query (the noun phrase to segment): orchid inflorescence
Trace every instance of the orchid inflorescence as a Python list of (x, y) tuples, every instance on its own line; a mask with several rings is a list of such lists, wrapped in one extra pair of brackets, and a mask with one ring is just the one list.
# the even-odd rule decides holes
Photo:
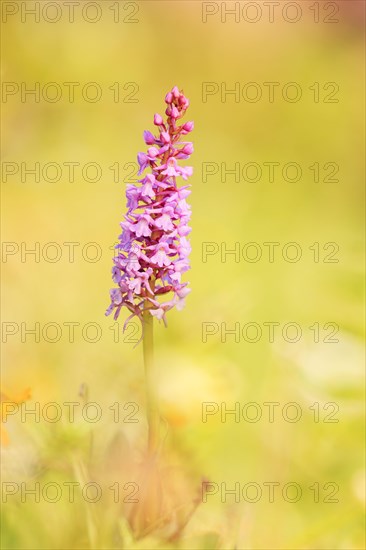
[[(193, 173), (192, 167), (179, 166), (178, 160), (188, 159), (194, 150), (191, 142), (182, 141), (182, 137), (193, 131), (193, 121), (179, 125), (178, 121), (183, 117), (189, 105), (189, 101), (176, 86), (165, 97), (167, 118), (165, 122), (159, 114), (155, 114), (154, 123), (160, 135), (156, 137), (149, 131), (144, 131), (144, 140), (148, 146), (147, 153), (138, 153), (139, 175), (149, 168), (149, 172), (139, 181), (139, 185), (127, 184), (126, 194), (128, 211), (121, 225), (122, 229), (112, 270), (113, 280), (118, 286), (110, 291), (111, 303), (105, 314), (109, 315), (113, 310), (116, 321), (123, 305), (131, 312), (125, 324), (135, 315), (143, 321), (143, 313), (148, 310), (150, 314), (166, 324), (166, 312), (175, 306), (179, 309), (183, 308), (185, 296), (191, 291), (187, 288), (188, 282), (181, 283), (182, 274), (190, 268), (188, 259), (191, 249), (187, 236), (191, 230), (188, 224), (191, 212), (185, 198), (190, 194), (189, 185), (177, 187), (177, 178), (182, 177), (185, 181)], [(164, 302), (157, 299), (173, 291), (173, 298)]]

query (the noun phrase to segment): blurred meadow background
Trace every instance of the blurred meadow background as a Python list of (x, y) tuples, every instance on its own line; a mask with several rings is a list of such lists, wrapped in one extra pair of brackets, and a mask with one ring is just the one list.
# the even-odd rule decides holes
[[(254, 24), (254, 11), (223, 17), (221, 3), (150, 1), (136, 2), (96, 2), (83, 13), (87, 1), (76, 3), (73, 23), (64, 2), (40, 2), (40, 9), (51, 3), (38, 22), (23, 9), (34, 9), (34, 2), (2, 2), (2, 116), (3, 202), (2, 384), (5, 403), (14, 403), (13, 414), (3, 418), (2, 456), (2, 548), (291, 549), (364, 549), (364, 380), (363, 376), (364, 208), (364, 35), (362, 2), (296, 2), (302, 11), (297, 23), (291, 7), (283, 16), (282, 1), (271, 24), (264, 4), (261, 18)], [(163, 114), (165, 93), (176, 84), (192, 102), (185, 120), (195, 120), (192, 189), (192, 270), (185, 275), (192, 288), (184, 310), (168, 313), (168, 329), (155, 322), (156, 388), (164, 421), (165, 475), (170, 511), (166, 527), (137, 540), (129, 523), (128, 483), (132, 483), (146, 443), (143, 361), (137, 322), (122, 335), (123, 313), (117, 325), (103, 314), (109, 303), (113, 249), (125, 209), (125, 187), (134, 175), (137, 151), (144, 151), (143, 129), (153, 130), (153, 113)], [(263, 415), (256, 423), (229, 415), (223, 423), (219, 410), (255, 402)], [(222, 483), (230, 490), (237, 484), (258, 483), (264, 494), (254, 503), (255, 488), (237, 503), (232, 494), (223, 499)], [(256, 102), (220, 93), (239, 85), (241, 93), (248, 82), (257, 83), (264, 95)], [(59, 500), (52, 491), (38, 500), (25, 490), (54, 483), (63, 489)], [(91, 482), (103, 488), (102, 498), (93, 504), (81, 495), (80, 488)], [(194, 501), (198, 505), (180, 536), (172, 536), (181, 510), (190, 510)], [(296, 82), (303, 95), (297, 102), (285, 101), (281, 91), (288, 82)], [(43, 85), (54, 82), (63, 90), (59, 101), (46, 101), (42, 95)], [(103, 91), (99, 101), (86, 101), (80, 90), (92, 81)], [(292, 241), (303, 251), (298, 262), (285, 261), (281, 251)], [(289, 502), (281, 492), (287, 483), (297, 483), (303, 491), (297, 502)], [(291, 321), (303, 329), (298, 342), (282, 336), (282, 327)], [(248, 181), (241, 170), (248, 163), (257, 163), (263, 171), (258, 181)], [(263, 255), (256, 263), (246, 259), (246, 243), (257, 243)], [(207, 480), (219, 490), (201, 503), (201, 479)], [(81, 413), (91, 401), (103, 412), (94, 422)], [(257, 323), (263, 331), (257, 342), (250, 330), (246, 339), (241, 331), (247, 323)], [(288, 163), (298, 163), (303, 173), (297, 182), (290, 169), (285, 179), (281, 168)], [(215, 413), (202, 422), (202, 406), (204, 402), (216, 403)], [(22, 95), (22, 82), (30, 90), (38, 81), (41, 96)], [(265, 82), (276, 82), (274, 101), (269, 101)], [(280, 163), (272, 182), (264, 163)], [(74, 502), (69, 502), (66, 483), (77, 483)], [(74, 102), (70, 102), (65, 82), (76, 82)], [(62, 173), (49, 171), (41, 175), (46, 163), (58, 163)], [(70, 421), (65, 403), (76, 402), (74, 423)], [(269, 421), (267, 402), (277, 402), (273, 423)], [(268, 322), (279, 323), (272, 342), (268, 336)], [(116, 482), (123, 488), (116, 504), (111, 486)], [(280, 242), (269, 262), (267, 242)], [(268, 498), (268, 483), (277, 483), (273, 502)], [(223, 172), (240, 163), (240, 177)], [(298, 422), (285, 421), (300, 408), (302, 415)], [(98, 172), (81, 170), (87, 163), (96, 163)], [(73, 179), (65, 163), (77, 163)], [(39, 181), (29, 172), (39, 162)], [(39, 342), (28, 330), (40, 326)], [(240, 335), (224, 334), (239, 324)], [(239, 247), (240, 257), (224, 252)], [(70, 243), (74, 243), (74, 261), (70, 261)], [(25, 254), (39, 246), (39, 255)], [(246, 409), (252, 418), (258, 408)]]

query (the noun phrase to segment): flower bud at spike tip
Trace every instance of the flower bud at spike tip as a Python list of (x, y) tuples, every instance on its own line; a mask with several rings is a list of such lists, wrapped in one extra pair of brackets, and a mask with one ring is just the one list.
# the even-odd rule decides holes
[(194, 127), (194, 122), (192, 121), (188, 121), (190, 122), (186, 122), (183, 126), (183, 128), (186, 132), (190, 132), (192, 131)]
[(183, 147), (182, 152), (187, 155), (191, 155), (193, 152), (193, 145), (192, 143), (188, 143)]
[(159, 126), (163, 124), (163, 119), (160, 114), (155, 114), (154, 117), (154, 125), (155, 125)]

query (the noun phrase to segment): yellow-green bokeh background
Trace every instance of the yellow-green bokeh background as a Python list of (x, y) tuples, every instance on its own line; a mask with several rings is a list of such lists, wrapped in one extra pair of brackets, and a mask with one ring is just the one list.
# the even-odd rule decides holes
[[(21, 421), (18, 414), (6, 424), (11, 444), (2, 450), (5, 481), (69, 480), (67, 462), (85, 459), (85, 441), (93, 430), (92, 461), (103, 471), (103, 457), (118, 432), (133, 448), (142, 449), (145, 437), (142, 349), (127, 342), (113, 343), (112, 320), (103, 316), (109, 300), (111, 258), (125, 206), (124, 182), (114, 183), (110, 165), (135, 161), (137, 152), (143, 150), (142, 131), (152, 127), (153, 112), (162, 112), (164, 95), (176, 83), (192, 101), (187, 119), (195, 120), (192, 189), (192, 270), (188, 273), (192, 291), (182, 312), (169, 312), (169, 327), (156, 326), (156, 377), (162, 408), (171, 425), (168, 439), (171, 449), (199, 474), (217, 483), (299, 482), (304, 496), (294, 505), (279, 498), (272, 504), (264, 497), (257, 503), (221, 503), (218, 494), (199, 507), (182, 542), (166, 547), (265, 549), (363, 549), (363, 340), (363, 125), (363, 35), (361, 2), (340, 2), (339, 24), (314, 24), (306, 1), (300, 2), (305, 16), (294, 25), (279, 17), (272, 23), (220, 22), (219, 15), (202, 24), (200, 1), (139, 1), (138, 24), (114, 23), (109, 8), (112, 2), (100, 2), (104, 17), (94, 25), (81, 20), (79, 8), (74, 23), (22, 23), (17, 15), (2, 25), (2, 79), (8, 82), (98, 82), (103, 88), (103, 98), (95, 104), (82, 101), (78, 92), (76, 102), (21, 102), (18, 93), (2, 105), (3, 161), (21, 163), (98, 162), (104, 175), (96, 184), (83, 181), (78, 170), (74, 184), (64, 177), (57, 183), (10, 178), (3, 186), (2, 239), (7, 242), (60, 243), (64, 254), (57, 264), (11, 255), (3, 265), (2, 322), (28, 323), (99, 323), (104, 334), (98, 343), (85, 342), (77, 328), (74, 344), (67, 341), (66, 328), (59, 343), (34, 342), (30, 335), (23, 344), (19, 334), (9, 338), (2, 351), (3, 385), (11, 395), (31, 386), (33, 403), (78, 401), (80, 384), (87, 384), (90, 400), (103, 404), (105, 412), (114, 401), (140, 403), (139, 426), (114, 423), (107, 411), (96, 425)], [(20, 503), (10, 497), (4, 511), (4, 548), (118, 548), (99, 526), (105, 514), (66, 503)], [(284, 422), (279, 412), (274, 422), (220, 422), (218, 415), (206, 424), (201, 422), (200, 403), (206, 401), (234, 403), (298, 402), (304, 413), (299, 423)], [(265, 336), (257, 343), (235, 342), (231, 336), (222, 344), (219, 334), (202, 343), (202, 322), (235, 324), (297, 321), (304, 329), (299, 343), (288, 343), (278, 335), (272, 345)], [(271, 184), (264, 175), (259, 183), (235, 182), (232, 176), (223, 184), (219, 174), (202, 181), (203, 162), (245, 163), (296, 162), (303, 167), (303, 179), (293, 184), (279, 177)], [(298, 263), (285, 262), (278, 251), (274, 262), (221, 261), (219, 253), (202, 262), (202, 243), (262, 243), (270, 241), (300, 243), (304, 255)], [(282, 100), (234, 103), (232, 96), (222, 103), (218, 94), (202, 102), (202, 82), (226, 83), (228, 88), (250, 82), (298, 82), (304, 97), (294, 104)], [(339, 166), (339, 183), (314, 182), (308, 165), (335, 161)], [(315, 482), (339, 484), (338, 503), (314, 503), (309, 486)], [(338, 103), (314, 103), (309, 87), (315, 82), (339, 84)], [(138, 103), (115, 103), (109, 88), (114, 82), (139, 84)], [(314, 343), (310, 326), (317, 322), (339, 324), (338, 343)], [(314, 242), (339, 244), (338, 263), (314, 262), (309, 248)], [(311, 404), (334, 402), (339, 406), (338, 423), (313, 422)], [(102, 246), (103, 256), (96, 264), (83, 260), (79, 248), (92, 241)], [(124, 541), (127, 548), (164, 548), (164, 542), (158, 538), (136, 543)], [(69, 262), (64, 242), (79, 242), (74, 264)]]

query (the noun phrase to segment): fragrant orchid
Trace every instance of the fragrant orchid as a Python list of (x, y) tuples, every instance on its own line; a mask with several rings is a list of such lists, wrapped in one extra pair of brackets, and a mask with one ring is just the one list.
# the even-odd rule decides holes
[[(147, 130), (143, 134), (145, 143), (148, 147), (146, 153), (140, 152), (137, 157), (140, 176), (148, 169), (149, 173), (139, 180), (139, 185), (128, 184), (126, 192), (128, 210), (121, 225), (122, 231), (116, 246), (118, 253), (114, 259), (113, 280), (119, 287), (110, 290), (111, 303), (105, 314), (110, 315), (114, 310), (114, 320), (118, 319), (122, 306), (127, 307), (131, 314), (128, 320), (135, 316), (143, 320), (143, 314), (147, 309), (152, 316), (166, 323), (166, 312), (175, 306), (179, 309), (184, 305), (184, 297), (189, 293), (188, 282), (181, 283), (181, 276), (190, 268), (188, 258), (190, 251), (189, 242), (186, 238), (190, 231), (188, 224), (190, 217), (190, 208), (185, 199), (190, 193), (189, 186), (177, 187), (177, 177), (187, 180), (192, 174), (193, 168), (179, 165), (178, 160), (188, 159), (193, 152), (193, 143), (180, 140), (194, 129), (194, 122), (187, 122), (182, 125), (178, 122), (184, 115), (190, 102), (176, 86), (165, 96), (166, 108), (166, 122), (160, 114), (154, 115), (154, 124), (157, 128), (158, 136)], [(173, 297), (165, 302), (157, 299), (172, 291)]]

